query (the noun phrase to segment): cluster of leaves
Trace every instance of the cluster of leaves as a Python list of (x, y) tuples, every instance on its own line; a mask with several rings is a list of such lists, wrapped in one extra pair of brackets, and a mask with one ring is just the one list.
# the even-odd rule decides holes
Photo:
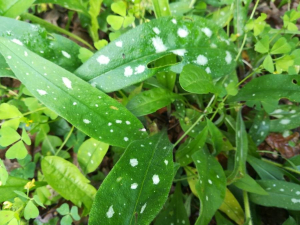
[[(89, 218), (89, 224), (185, 224), (209, 224), (212, 219), (218, 224), (260, 224), (259, 207), (278, 207), (286, 211), (285, 224), (299, 224), (300, 218), (296, 211), (300, 211), (300, 161), (297, 136), (290, 131), (300, 126), (299, 72), (300, 68), (298, 29), (296, 23), (300, 16), (300, 7), (286, 11), (282, 19), (281, 29), (274, 29), (268, 23), (266, 13), (254, 16), (259, 2), (224, 0), (189, 1), (143, 0), (126, 1), (94, 0), (85, 1), (81, 0), (15, 0), (0, 2), (0, 77), (9, 77), (19, 80), (22, 84), (14, 90), (1, 85), (2, 101), (0, 107), (0, 146), (5, 155), (0, 162), (0, 200), (2, 207), (0, 214), (0, 225), (14, 225), (26, 223), (43, 224), (61, 224), (66, 225)], [(93, 46), (70, 32), (51, 24), (29, 12), (34, 12), (37, 6), (42, 7), (58, 4), (76, 13), (82, 26), (89, 33)], [(57, 216), (43, 223), (42, 214), (45, 210), (58, 212)], [(270, 137), (281, 134), (284, 144), (279, 144)], [(84, 44), (87, 48), (81, 46), (59, 34), (64, 34)], [(100, 31), (107, 33), (108, 40), (99, 38)], [(105, 158), (112, 166), (101, 167)], [(295, 151), (285, 155), (286, 146)], [(269, 148), (265, 148), (264, 141), (267, 137)], [(17, 17), (32, 23), (13, 19)], [(276, 160), (265, 159), (271, 155)], [(9, 168), (12, 163), (18, 168)]]

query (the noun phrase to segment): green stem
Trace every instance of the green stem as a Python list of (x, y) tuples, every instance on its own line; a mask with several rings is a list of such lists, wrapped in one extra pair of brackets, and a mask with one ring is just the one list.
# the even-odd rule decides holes
[(165, 16), (170, 16), (171, 14), (170, 8), (169, 5), (169, 1), (167, 0), (152, 0), (152, 2), (154, 10), (156, 17), (157, 18), (159, 18)]
[(248, 195), (246, 191), (243, 191), (244, 207), (245, 211), (246, 221), (248, 221), (248, 225), (253, 225), (252, 221), (250, 208)]
[(62, 149), (69, 139), (74, 129), (74, 126), (72, 126), (72, 127), (68, 134), (66, 138), (60, 147), (57, 151), (55, 155), (56, 157), (58, 154)]
[(284, 169), (289, 171), (300, 175), (300, 171), (298, 170), (293, 169), (288, 167), (284, 167), (283, 165), (269, 160), (262, 158), (262, 161), (266, 162), (273, 165)]
[(210, 100), (203, 113), (191, 127), (180, 137), (174, 145), (174, 147), (178, 145), (183, 138), (202, 120), (203, 116), (204, 117), (207, 110), (212, 104), (216, 96), (214, 95)]
[(187, 176), (183, 178), (178, 179), (174, 179), (173, 182), (177, 182), (189, 179), (194, 178), (198, 178), (198, 176), (197, 175), (193, 175), (191, 176)]
[(9, 94), (16, 96), (18, 96), (18, 94), (11, 90), (7, 88), (7, 87), (0, 84), (0, 88), (5, 90), (8, 91)]
[(47, 107), (43, 107), (38, 109), (22, 114), (22, 116), (25, 116), (36, 112), (39, 111), (46, 109), (47, 109)]
[(25, 13), (20, 16), (24, 19), (27, 19), (33, 21), (31, 22), (37, 23), (49, 30), (53, 30), (53, 31), (67, 35), (72, 38), (82, 43), (88, 47), (92, 50), (94, 50), (94, 48), (87, 42), (81, 38), (66, 30), (56, 26), (48, 22), (33, 15), (28, 13)]
[[(239, 51), (237, 57), (235, 59), (236, 62), (240, 56), (241, 53), (244, 47), (247, 37), (247, 32), (244, 36), (244, 37), (241, 47), (240, 46)], [(257, 0), (255, 4), (250, 17), (249, 19), (250, 21), (253, 17), (259, 2), (259, 0)]]

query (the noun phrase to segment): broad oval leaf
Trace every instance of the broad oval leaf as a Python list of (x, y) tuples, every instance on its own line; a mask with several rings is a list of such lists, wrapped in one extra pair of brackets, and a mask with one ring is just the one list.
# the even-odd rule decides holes
[(167, 198), (173, 178), (173, 164), (172, 153), (173, 145), (169, 142), (167, 134), (162, 132), (143, 140), (132, 142), (128, 147), (125, 152), (106, 178), (98, 191), (90, 214), (89, 225), (98, 225), (100, 220), (104, 224), (149, 224), (161, 209)]
[[(35, 97), (52, 110), (64, 118), (91, 137), (116, 146), (126, 147), (129, 142), (140, 138), (146, 134), (138, 129), (144, 128), (139, 120), (133, 115), (122, 105), (102, 92), (83, 81), (71, 73), (31, 52), (25, 48), (14, 43), (6, 39), (0, 38), (0, 51), (6, 58), (8, 63), (13, 69), (13, 71), (17, 77)], [(23, 55), (26, 51), (26, 56)]]
[(179, 78), (180, 85), (181, 85), (183, 89), (189, 92), (193, 93), (202, 94), (214, 93), (218, 90), (217, 89), (214, 85), (212, 78), (212, 76), (207, 73), (204, 69), (198, 67), (198, 66), (189, 64), (191, 65), (188, 65), (184, 66)]
[(89, 183), (90, 181), (82, 175), (77, 167), (73, 164), (67, 161), (62, 158), (55, 156), (47, 156), (43, 158), (41, 163), (42, 171), (46, 180), (51, 187), (66, 199), (71, 201), (75, 204), (79, 206), (83, 204), (88, 212), (91, 207), (96, 193), (96, 189), (91, 185)]
[[(36, 0), (12, 0), (6, 1), (6, 0), (0, 2), (0, 15), (6, 16), (9, 17), (14, 18), (18, 16), (30, 7), (35, 1)], [(2, 23), (1, 26), (3, 25)]]
[(181, 98), (180, 96), (166, 89), (158, 88), (153, 88), (155, 89), (148, 90), (140, 93), (136, 95), (128, 102), (127, 106), (126, 106), (128, 110), (138, 117), (141, 116), (149, 114), (154, 112), (161, 108), (170, 104), (176, 99)]
[(195, 224), (201, 225), (208, 224), (212, 218), (216, 211), (221, 205), (225, 197), (226, 189), (226, 177), (221, 165), (214, 158), (214, 157), (202, 150), (195, 152), (192, 157), (195, 164), (198, 172), (199, 180), (196, 184), (196, 190), (198, 194), (199, 198), (201, 202), (201, 207), (199, 217)]
[(266, 76), (259, 77), (252, 80), (243, 87), (236, 96), (230, 98), (230, 101), (256, 101), (254, 102), (261, 101), (278, 100), (282, 98), (287, 98), (291, 100), (291, 101), (300, 102), (300, 94), (299, 96), (300, 88), (300, 77), (297, 75), (264, 75)]
[(79, 164), (85, 174), (90, 173), (97, 169), (98, 165), (99, 166), (103, 159), (109, 147), (109, 145), (91, 138), (82, 143), (78, 151), (78, 156), (77, 154), (78, 162)]
[[(198, 65), (211, 73), (213, 78), (221, 77), (227, 74), (234, 69), (235, 63), (233, 59), (234, 52), (234, 47), (229, 41), (224, 30), (216, 25), (212, 22), (200, 17), (195, 18), (173, 17), (163, 17), (141, 25), (136, 28), (129, 31), (99, 51), (79, 68), (76, 73), (79, 77), (96, 85), (96, 87), (106, 92), (114, 91), (144, 80), (152, 76), (158, 71), (170, 71), (180, 73), (184, 65), (192, 63)], [(183, 59), (180, 63), (163, 67), (155, 68), (147, 68), (149, 63), (171, 53), (174, 53)]]
[[(20, 45), (24, 45), (28, 49), (62, 67), (72, 72), (80, 66), (81, 62), (77, 56), (79, 53), (80, 46), (74, 42), (60, 35), (54, 34), (50, 34), (43, 28), (38, 25), (35, 25), (13, 19), (8, 18), (4, 17), (0, 17), (0, 36), (4, 37), (11, 40)], [(4, 64), (1, 70), (0, 68), (0, 75), (4, 76), (7, 75), (11, 76), (11, 69), (6, 69), (10, 67), (5, 63), (4, 57), (3, 59), (1, 55), (0, 60), (0, 65)], [(25, 56), (26, 52), (22, 52), (21, 56)]]
[(300, 210), (300, 185), (284, 181), (274, 180), (260, 180), (262, 181), (257, 181), (259, 185), (267, 191), (269, 195), (261, 195), (253, 193), (249, 193), (249, 197), (251, 201), (257, 204), (265, 206), (269, 206), (274, 207), (283, 208), (291, 210)]

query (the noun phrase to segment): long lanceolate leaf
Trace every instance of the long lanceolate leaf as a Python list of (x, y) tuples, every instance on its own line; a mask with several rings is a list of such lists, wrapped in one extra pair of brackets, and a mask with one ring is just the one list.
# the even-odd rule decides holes
[(16, 76), (28, 89), (34, 96), (48, 107), (64, 118), (91, 137), (116, 146), (126, 147), (128, 143), (146, 134), (138, 129), (144, 128), (139, 120), (130, 113), (126, 108), (116, 101), (69, 72), (31, 52), (22, 46), (20, 46), (4, 38), (0, 38), (0, 52), (4, 55)]
[(143, 140), (133, 142), (130, 144), (121, 158), (108, 175), (98, 191), (90, 214), (89, 224), (92, 225), (104, 224), (108, 225), (125, 224), (141, 224), (145, 225), (150, 223), (161, 209), (167, 198), (173, 177), (173, 173), (172, 144), (169, 142), (168, 137), (165, 133), (160, 133)]
[(243, 119), (240, 111), (237, 116), (236, 131), (236, 147), (235, 160), (234, 169), (227, 179), (227, 182), (230, 183), (234, 182), (237, 179), (239, 179), (243, 177), (246, 173), (246, 162), (248, 150), (248, 140)]
[[(219, 27), (203, 18), (186, 19), (182, 17), (166, 17), (154, 20), (129, 31), (125, 34), (99, 51), (75, 72), (82, 79), (94, 84), (100, 89), (106, 92), (111, 92), (144, 80), (150, 77), (160, 70), (165, 71), (170, 70), (177, 73), (180, 73), (184, 65), (192, 63), (201, 67), (214, 78), (221, 77), (229, 73), (235, 66), (235, 62), (233, 61), (234, 49), (233, 45), (229, 42), (225, 32)], [(166, 67), (152, 68), (146, 67), (149, 63), (171, 53), (174, 53), (183, 59), (180, 63)]]
[(214, 157), (202, 150), (195, 152), (192, 157), (197, 169), (199, 177), (199, 182), (196, 183), (196, 190), (198, 194), (201, 204), (200, 212), (199, 217), (196, 222), (197, 225), (203, 225), (208, 224), (216, 211), (221, 205), (225, 197), (226, 189), (226, 178), (223, 170), (221, 166), (214, 158)]

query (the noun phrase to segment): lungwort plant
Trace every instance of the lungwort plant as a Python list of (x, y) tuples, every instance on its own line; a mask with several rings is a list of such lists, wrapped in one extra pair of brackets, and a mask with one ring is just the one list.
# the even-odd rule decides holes
[[(300, 224), (300, 164), (298, 134), (295, 129), (300, 126), (299, 46), (297, 21), (300, 17), (299, 7), (287, 10), (284, 14), (281, 29), (273, 29), (266, 20), (268, 15), (257, 11), (259, 1), (208, 0), (204, 1), (127, 1), (91, 0), (87, 1), (15, 0), (0, 2), (0, 75), (3, 82), (13, 79), (22, 82), (19, 86), (1, 86), (0, 128), (0, 200), (2, 207), (0, 214), (0, 225), (38, 224), (87, 224), (93, 225), (104, 224), (199, 224), (268, 224), (259, 213), (272, 207), (281, 208), (284, 216), (277, 219), (286, 224)], [(56, 3), (68, 10), (66, 29), (58, 27), (37, 16), (45, 10), (53, 8)], [(68, 31), (75, 14), (79, 19), (80, 25), (90, 36), (89, 42)], [(61, 34), (67, 35), (86, 47), (82, 47)]]

